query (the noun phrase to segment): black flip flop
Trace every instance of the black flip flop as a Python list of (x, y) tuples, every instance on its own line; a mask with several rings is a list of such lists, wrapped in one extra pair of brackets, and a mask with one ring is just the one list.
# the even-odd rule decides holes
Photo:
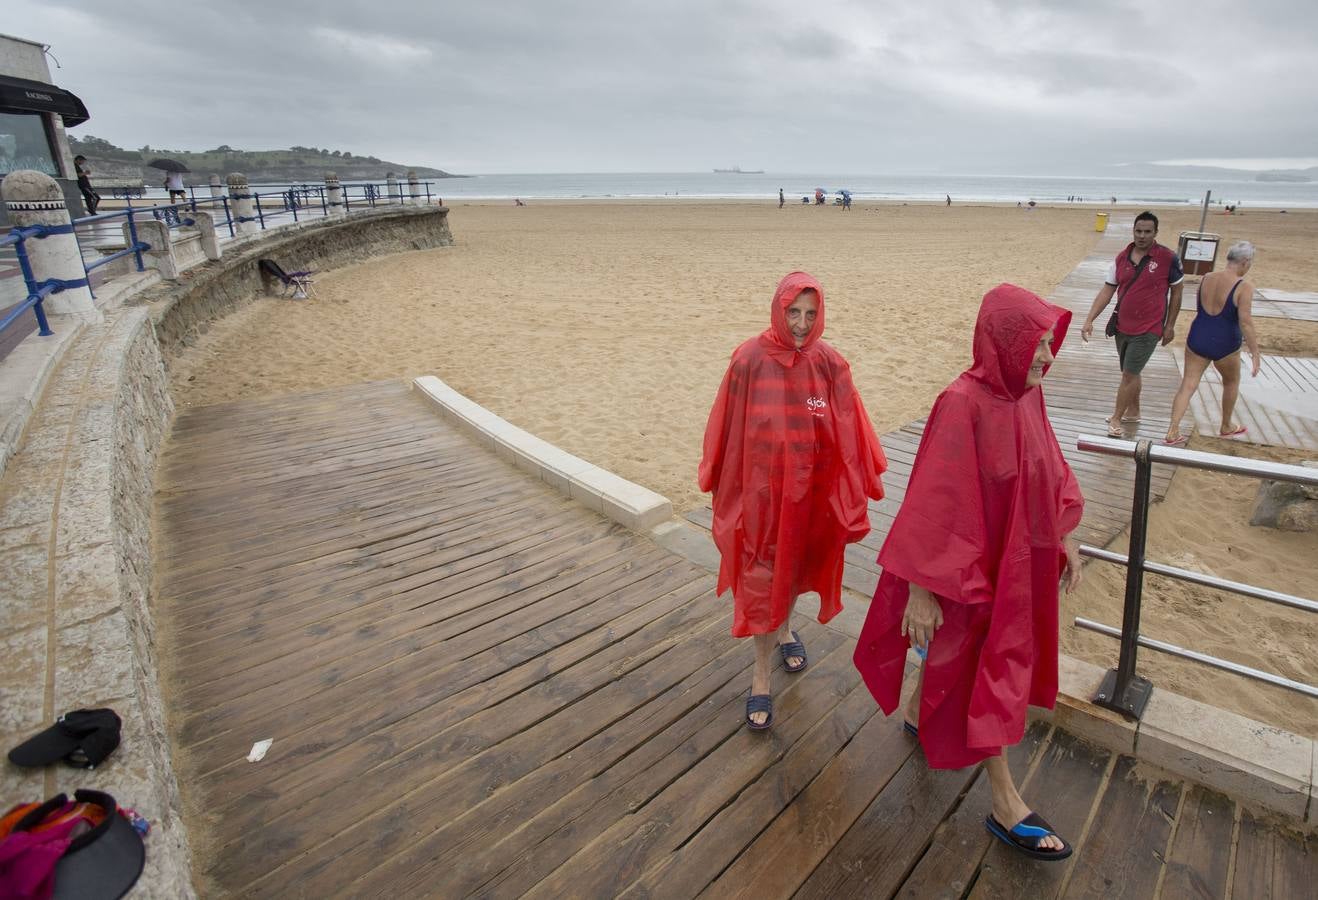
[[(771, 695), (749, 695), (746, 706), (746, 723), (749, 728), (756, 731), (766, 730), (770, 728), (773, 720), (772, 701)], [(754, 713), (767, 713), (764, 723), (757, 724), (749, 717)]]
[[(992, 814), (986, 817), (985, 824), (990, 833), (1018, 851), (1032, 858), (1047, 861), (1058, 861), (1068, 858), (1072, 853), (1073, 847), (1058, 835), (1042, 817), (1032, 812), (1010, 829), (1006, 829)], [(1058, 837), (1063, 843), (1062, 849), (1039, 849), (1039, 845), (1043, 839), (1050, 836)]]
[[(784, 664), (785, 671), (789, 673), (797, 673), (804, 670), (808, 664), (808, 660), (803, 642), (801, 642), (797, 633), (792, 630), (793, 641), (785, 642), (778, 645)], [(794, 667), (788, 665), (787, 660), (793, 657), (799, 657), (802, 661)]]

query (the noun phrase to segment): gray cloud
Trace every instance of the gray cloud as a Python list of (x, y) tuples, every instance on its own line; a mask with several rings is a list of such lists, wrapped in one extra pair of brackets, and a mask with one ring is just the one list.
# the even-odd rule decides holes
[(796, 2), (521, 0), (488, 3), (304, 2), (39, 3), (22, 0), (21, 36), (50, 43), (63, 66), (54, 79), (86, 100), (93, 118), (82, 130), (126, 145), (170, 148), (324, 146), (461, 171), (697, 171), (732, 162), (777, 171), (889, 172), (1079, 171), (1122, 162), (1185, 157), (1313, 156), (1317, 146), (1318, 6), (1301, 0), (1261, 0), (1248, 6), (1214, 0), (1176, 9), (1149, 2), (876, 2), (821, 0), (806, 7)]

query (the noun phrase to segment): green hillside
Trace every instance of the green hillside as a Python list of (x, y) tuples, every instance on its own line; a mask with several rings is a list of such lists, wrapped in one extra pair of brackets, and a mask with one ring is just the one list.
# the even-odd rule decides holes
[(346, 151), (297, 146), (284, 150), (239, 150), (225, 145), (203, 152), (172, 150), (146, 146), (138, 150), (125, 150), (103, 139), (88, 135), (80, 139), (70, 135), (69, 142), (73, 153), (86, 156), (95, 183), (144, 183), (152, 187), (163, 181), (164, 173), (145, 164), (159, 156), (182, 162), (191, 172), (183, 177), (187, 184), (206, 185), (212, 172), (223, 177), (232, 172), (242, 172), (252, 182), (294, 183), (322, 181), (326, 172), (333, 171), (344, 181), (382, 181), (390, 172), (401, 178), (411, 169), (424, 179), (459, 177), (438, 169), (393, 162), (370, 156), (359, 156)]

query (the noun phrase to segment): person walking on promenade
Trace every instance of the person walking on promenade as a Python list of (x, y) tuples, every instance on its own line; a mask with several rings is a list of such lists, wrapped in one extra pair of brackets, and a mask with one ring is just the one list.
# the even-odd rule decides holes
[(799, 594), (815, 590), (820, 596), (819, 622), (829, 622), (841, 609), (841, 583), (845, 545), (862, 539), (869, 531), (867, 499), (881, 499), (886, 459), (854, 385), (848, 362), (824, 340), (825, 306), (822, 285), (807, 272), (791, 272), (779, 282), (770, 307), (771, 327), (736, 347), (708, 418), (698, 472), (700, 490), (713, 493), (713, 536), (721, 555), (717, 594), (733, 590), (733, 637), (754, 636), (755, 660), (745, 719), (751, 730), (767, 730), (773, 721), (770, 681), (773, 651), (777, 648), (788, 673), (798, 673), (807, 667), (806, 648), (789, 624)]
[(95, 215), (101, 199), (100, 195), (95, 191), (90, 182), (91, 171), (87, 163), (86, 157), (78, 154), (74, 159), (77, 185), (84, 199), (88, 214)]
[(168, 192), (170, 203), (179, 202), (184, 202), (187, 198), (187, 194), (182, 175), (180, 172), (168, 172), (165, 179), (164, 186)]
[(905, 731), (919, 739), (931, 768), (961, 768), (984, 762), (993, 797), (986, 826), (995, 836), (1029, 856), (1050, 861), (1068, 857), (1071, 847), (1024, 803), (1012, 779), (1004, 749), (1023, 739), (1028, 704), (1052, 708), (1057, 694), (1059, 578), (1072, 591), (1082, 578), (1077, 542), (1069, 536), (1082, 519), (1083, 497), (1050, 426), (1040, 385), (1062, 343), (1072, 314), (1019, 287), (1004, 283), (984, 296), (974, 332), (973, 365), (940, 394), (926, 423), (903, 501), (878, 558), (883, 571), (855, 652), (855, 665), (886, 715), (898, 708), (908, 645), (926, 653), (918, 685), (905, 711)]
[[(1241, 376), (1240, 346), (1247, 344), (1251, 360), (1251, 377), (1256, 377), (1260, 369), (1259, 347), (1252, 321), (1251, 309), (1254, 289), (1244, 278), (1251, 268), (1255, 252), (1254, 246), (1248, 241), (1240, 241), (1229, 247), (1225, 269), (1205, 275), (1198, 288), (1196, 315), (1187, 334), (1183, 379), (1175, 397), (1165, 443), (1174, 446), (1184, 444), (1189, 439), (1180, 432), (1180, 422), (1210, 362), (1218, 370), (1222, 384), (1222, 416), (1219, 432), (1220, 437), (1235, 437), (1246, 433), (1246, 427), (1233, 425), (1232, 416), (1238, 395)], [(1178, 310), (1174, 310), (1169, 319), (1169, 324), (1174, 324)]]
[(1144, 211), (1135, 218), (1132, 242), (1118, 254), (1092, 305), (1081, 331), (1082, 340), (1088, 341), (1092, 335), (1094, 323), (1116, 293), (1115, 334), (1109, 326), (1108, 333), (1115, 338), (1122, 375), (1113, 414), (1107, 421), (1109, 437), (1123, 437), (1123, 423), (1137, 423), (1140, 418), (1141, 373), (1159, 343), (1168, 344), (1174, 339), (1173, 321), (1181, 303), (1184, 275), (1181, 261), (1175, 252), (1156, 242), (1158, 219), (1151, 211)]

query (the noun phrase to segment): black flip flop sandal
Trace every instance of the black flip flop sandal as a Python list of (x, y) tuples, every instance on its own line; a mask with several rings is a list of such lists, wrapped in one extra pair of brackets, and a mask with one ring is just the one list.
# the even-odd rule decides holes
[[(749, 728), (756, 731), (766, 730), (770, 728), (773, 720), (772, 701), (771, 695), (749, 695), (746, 706), (746, 723)], [(757, 724), (751, 720), (750, 716), (755, 713), (767, 713), (764, 722)]]
[[(1073, 847), (1058, 835), (1042, 817), (1032, 812), (1010, 829), (1005, 828), (992, 814), (986, 817), (985, 824), (990, 833), (1005, 843), (1022, 853), (1032, 858), (1047, 861), (1058, 861), (1068, 858), (1072, 853)], [(1058, 837), (1063, 843), (1062, 849), (1040, 849), (1039, 844), (1048, 836)]]
[[(797, 673), (805, 669), (808, 664), (808, 660), (803, 642), (801, 642), (797, 633), (792, 631), (793, 640), (777, 645), (783, 660), (785, 670), (789, 673)], [(787, 659), (798, 656), (802, 662), (793, 667), (788, 664)]]

